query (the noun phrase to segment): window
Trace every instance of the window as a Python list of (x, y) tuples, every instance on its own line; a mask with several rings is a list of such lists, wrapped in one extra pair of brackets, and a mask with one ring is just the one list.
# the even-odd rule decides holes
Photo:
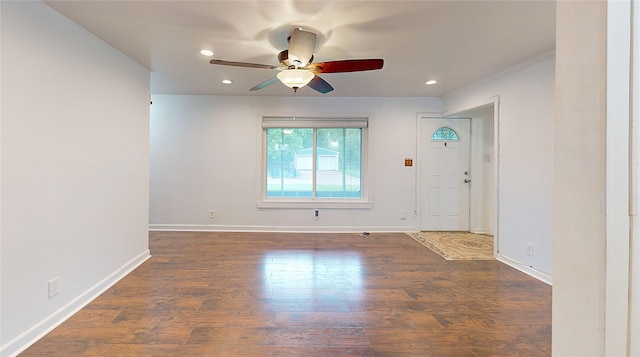
[(262, 124), (264, 132), (264, 171), (263, 207), (269, 206), (267, 202), (314, 204), (321, 202), (329, 204), (338, 203), (359, 203), (367, 201), (364, 176), (365, 171), (367, 118), (345, 119), (314, 119), (308, 118), (298, 119), (265, 117)]
[(432, 134), (432, 136), (431, 140), (442, 140), (455, 141), (459, 140), (458, 134), (452, 129), (447, 127), (442, 127), (438, 129)]

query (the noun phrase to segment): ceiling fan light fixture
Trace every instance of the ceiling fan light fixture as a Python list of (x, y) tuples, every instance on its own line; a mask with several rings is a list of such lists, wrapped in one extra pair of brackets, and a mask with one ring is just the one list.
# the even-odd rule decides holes
[(307, 70), (299, 69), (287, 69), (283, 70), (277, 74), (277, 78), (285, 85), (291, 88), (295, 89), (300, 88), (308, 84), (315, 76), (315, 74)]

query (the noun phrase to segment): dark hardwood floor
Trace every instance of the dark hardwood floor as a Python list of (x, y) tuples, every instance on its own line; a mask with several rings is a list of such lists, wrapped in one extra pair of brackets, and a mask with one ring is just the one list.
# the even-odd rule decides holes
[(336, 234), (151, 232), (150, 239), (152, 258), (20, 355), (27, 356), (455, 356), (549, 356), (551, 352), (551, 287), (497, 261), (447, 261), (402, 233)]

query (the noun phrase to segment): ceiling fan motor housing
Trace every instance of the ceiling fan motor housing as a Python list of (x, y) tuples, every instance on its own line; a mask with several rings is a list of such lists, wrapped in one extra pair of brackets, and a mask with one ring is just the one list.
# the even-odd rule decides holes
[[(278, 61), (285, 66), (290, 69), (300, 68), (306, 66), (307, 64), (300, 61), (296, 59), (292, 60), (289, 57), (289, 51), (287, 50), (282, 50), (278, 55)], [(311, 56), (309, 63), (313, 62), (313, 56)]]

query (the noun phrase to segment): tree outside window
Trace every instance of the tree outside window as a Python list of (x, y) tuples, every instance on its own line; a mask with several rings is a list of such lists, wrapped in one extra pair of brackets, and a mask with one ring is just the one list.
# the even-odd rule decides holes
[(336, 198), (361, 198), (362, 174), (362, 128), (267, 128), (267, 197)]

